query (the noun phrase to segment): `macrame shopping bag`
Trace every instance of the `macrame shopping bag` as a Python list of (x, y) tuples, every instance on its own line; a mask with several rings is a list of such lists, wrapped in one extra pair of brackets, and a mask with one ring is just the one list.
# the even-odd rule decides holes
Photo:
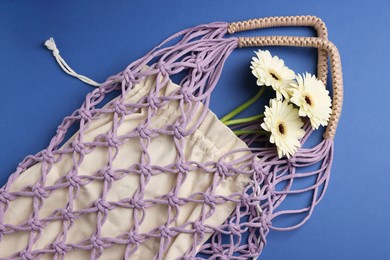
[[(36, 154), (25, 158), (0, 191), (0, 259), (191, 259), (206, 257), (213, 259), (242, 259), (255, 258), (262, 252), (269, 229), (288, 230), (301, 226), (309, 217), (326, 190), (333, 154), (333, 140), (341, 112), (342, 100), (342, 79), (340, 58), (336, 47), (328, 41), (325, 25), (315, 16), (265, 18), (227, 24), (223, 22), (205, 24), (181, 31), (169, 38), (140, 59), (132, 63), (122, 72), (109, 78), (98, 88), (89, 93), (80, 109), (64, 119), (47, 148)], [(318, 78), (325, 83), (327, 76), (327, 61), (329, 56), (332, 73), (333, 99), (332, 115), (322, 141), (313, 148), (301, 148), (291, 159), (279, 158), (275, 147), (255, 148), (248, 147), (259, 135), (239, 138), (209, 110), (210, 95), (217, 83), (226, 60), (234, 49), (254, 46), (294, 46), (319, 48)], [(291, 37), (277, 36), (255, 37), (224, 37), (229, 33), (274, 26), (313, 26), (317, 31), (319, 37)], [(311, 193), (310, 205), (301, 209), (289, 210), (276, 210), (289, 194)], [(272, 226), (272, 220), (278, 216), (303, 213), (307, 215), (302, 222), (292, 227), (280, 228)], [(292, 189), (293, 180), (313, 177), (317, 178), (314, 184), (306, 188)], [(120, 91), (119, 96), (102, 106), (105, 96), (112, 91)], [(69, 140), (64, 140), (69, 128), (79, 123), (79, 129)], [(177, 85), (171, 81), (172, 76), (179, 73), (185, 74)], [(71, 75), (78, 76), (61, 58), (61, 65)], [(307, 123), (305, 127), (306, 134), (300, 142), (305, 143), (312, 131)], [(300, 172), (310, 165), (321, 165), (315, 171)], [(54, 56), (59, 59), (59, 53), (51, 41)], [(84, 77), (84, 82), (96, 84)]]

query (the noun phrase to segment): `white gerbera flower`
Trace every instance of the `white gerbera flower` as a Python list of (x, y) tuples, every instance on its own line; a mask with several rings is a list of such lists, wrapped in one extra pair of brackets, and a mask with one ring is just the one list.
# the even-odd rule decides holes
[(264, 51), (260, 50), (257, 52), (255, 52), (257, 57), (253, 57), (250, 68), (252, 69), (252, 73), (257, 79), (257, 85), (262, 86), (260, 85), (271, 86), (276, 92), (276, 96), (278, 100), (282, 100), (282, 97), (289, 101), (291, 93), (290, 89), (295, 78), (295, 73), (285, 65), (283, 60), (278, 58), (278, 56), (272, 56), (268, 50)]
[(309, 117), (311, 123), (312, 129), (318, 129), (319, 125), (326, 126), (329, 120), (332, 111), (331, 108), (331, 99), (329, 95), (329, 91), (325, 88), (324, 84), (313, 75), (306, 73), (303, 77), (300, 75), (297, 76), (297, 86), (292, 90), (293, 94), (290, 101), (299, 106), (299, 115)]
[(269, 108), (266, 105), (264, 123), (261, 124), (261, 127), (265, 130), (271, 132), (270, 141), (271, 143), (275, 143), (276, 145), (279, 158), (283, 156), (287, 156), (287, 158), (294, 154), (301, 145), (299, 140), (304, 136), (305, 132), (302, 128), (303, 124), (302, 120), (299, 116), (298, 109), (293, 106), (286, 101), (280, 101), (275, 99), (271, 99)]

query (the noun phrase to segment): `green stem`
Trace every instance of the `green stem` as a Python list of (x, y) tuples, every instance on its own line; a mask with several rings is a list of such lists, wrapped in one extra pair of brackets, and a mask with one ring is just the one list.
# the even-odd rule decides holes
[(251, 134), (265, 134), (269, 133), (267, 131), (257, 130), (235, 130), (233, 131), (236, 135)]
[(263, 93), (265, 91), (266, 87), (262, 87), (258, 93), (253, 97), (249, 100), (238, 107), (220, 119), (224, 124), (227, 120), (228, 121), (235, 116), (240, 113), (251, 105), (258, 100)]
[(250, 117), (237, 119), (226, 121), (224, 123), (226, 126), (239, 124), (244, 123), (248, 123), (254, 121), (256, 121), (264, 117), (264, 114), (260, 114), (255, 116)]

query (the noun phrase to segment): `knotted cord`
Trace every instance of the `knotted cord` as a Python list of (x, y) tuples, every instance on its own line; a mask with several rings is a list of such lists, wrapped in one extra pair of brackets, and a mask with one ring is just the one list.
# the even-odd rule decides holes
[[(206, 256), (212, 259), (245, 259), (258, 257), (264, 246), (270, 229), (287, 231), (300, 227), (306, 222), (325, 193), (328, 183), (333, 154), (333, 135), (325, 139), (313, 148), (302, 148), (291, 158), (278, 158), (275, 147), (250, 148), (253, 143), (265, 137), (260, 135), (241, 136), (249, 148), (229, 151), (218, 160), (202, 162), (188, 161), (183, 152), (186, 145), (185, 138), (194, 134), (206, 117), (208, 109), (199, 110), (201, 106), (208, 108), (211, 94), (217, 83), (226, 60), (232, 51), (241, 45), (239, 38), (226, 38), (228, 24), (222, 22), (202, 25), (179, 32), (157, 46), (142, 58), (132, 63), (122, 72), (109, 78), (101, 85), (73, 71), (60, 56), (53, 39), (46, 44), (64, 70), (87, 83), (98, 87), (88, 94), (83, 105), (61, 123), (46, 149), (24, 159), (0, 191), (0, 243), (3, 238), (21, 231), (30, 233), (26, 248), (13, 254), (10, 258), (34, 259), (48, 253), (60, 259), (73, 250), (89, 251), (91, 259), (97, 259), (109, 248), (116, 244), (125, 245), (124, 259), (130, 259), (140, 245), (151, 239), (161, 239), (154, 259), (163, 259), (173, 240), (181, 233), (192, 235), (193, 242), (181, 259), (198, 259)], [(141, 214), (147, 209), (158, 205), (169, 205), (167, 222), (146, 233), (139, 233), (137, 228), (144, 220), (134, 213), (133, 228), (116, 237), (103, 237), (101, 231), (111, 211), (117, 208), (128, 207)], [(148, 147), (152, 139), (160, 136), (168, 136), (173, 138), (177, 155), (175, 164), (163, 166), (153, 165)], [(107, 201), (107, 195), (113, 182), (119, 181), (123, 176), (132, 174), (140, 176), (140, 189), (133, 196), (116, 201)], [(74, 221), (86, 214), (96, 213), (96, 230), (91, 237), (78, 243), (67, 243), (67, 235)], [(125, 169), (125, 174), (117, 172), (113, 165), (121, 145), (133, 139), (138, 140), (142, 156), (140, 161)], [(170, 192), (157, 198), (145, 199), (143, 192), (151, 179), (165, 171), (177, 175), (177, 183)], [(195, 171), (214, 176), (211, 185), (206, 190), (187, 197), (180, 197), (179, 192), (188, 171)], [(107, 149), (109, 158), (106, 167), (92, 176), (86, 176), (78, 171), (86, 154), (103, 147)], [(16, 225), (5, 223), (4, 217), (13, 202), (24, 197), (33, 198), (33, 209), (29, 218)], [(98, 180), (103, 184), (99, 198), (87, 208), (75, 210), (73, 204), (77, 197), (78, 187), (88, 185), (93, 180)], [(69, 189), (67, 207), (42, 219), (39, 213), (45, 200), (55, 191), (65, 187)], [(175, 122), (156, 129), (150, 123), (153, 118), (158, 116), (158, 111), (172, 101), (178, 101), (180, 115)], [(248, 176), (251, 180), (244, 190), (225, 196), (216, 195), (215, 190), (227, 178), (239, 175)], [(113, 118), (111, 129), (104, 136), (98, 136), (91, 142), (85, 142), (84, 138), (92, 122), (107, 115)], [(125, 97), (134, 86), (152, 75), (156, 77), (155, 84), (148, 94), (136, 103), (128, 103)], [(23, 172), (38, 163), (42, 165), (41, 175), (34, 185), (23, 187), (16, 191), (12, 190), (12, 185)], [(46, 186), (46, 179), (54, 165), (60, 163), (66, 154), (72, 155), (72, 170), (54, 184)], [(144, 107), (147, 112), (147, 120), (129, 133), (118, 133), (117, 129), (123, 124), (125, 117), (136, 113)], [(45, 226), (60, 219), (63, 227), (52, 243), (40, 248), (35, 243), (40, 237)], [(173, 224), (180, 214), (180, 208), (190, 203), (202, 204), (200, 216), (179, 226)], [(213, 226), (206, 223), (215, 213), (217, 206), (226, 203), (233, 203), (234, 209), (231, 215), (222, 225)], [(278, 209), (286, 198), (301, 193), (311, 194), (309, 204), (299, 209)], [(273, 226), (274, 219), (286, 215), (306, 215), (297, 225), (279, 227)], [(163, 96), (159, 94), (169, 81), (171, 76), (182, 72), (186, 73), (179, 84), (180, 88)], [(118, 89), (122, 93), (115, 101), (98, 109), (106, 94)], [(72, 141), (61, 147), (68, 129), (75, 124), (80, 124), (79, 130)], [(316, 181), (307, 187), (294, 189), (293, 184), (300, 179), (309, 179), (314, 177)], [(313, 131), (307, 123), (305, 127), (306, 134), (302, 141), (303, 144)], [(245, 155), (233, 161), (227, 159), (244, 151)], [(243, 129), (254, 129), (255, 123), (239, 126)], [(211, 236), (206, 243), (202, 242), (207, 233)], [(317, 170), (306, 170), (311, 166), (319, 166)], [(168, 45), (176, 38), (180, 39), (176, 44)]]

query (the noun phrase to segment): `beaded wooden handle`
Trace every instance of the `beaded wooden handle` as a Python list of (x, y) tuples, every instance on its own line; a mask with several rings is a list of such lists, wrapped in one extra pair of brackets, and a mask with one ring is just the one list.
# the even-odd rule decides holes
[[(254, 19), (229, 23), (228, 28), (228, 33), (232, 34), (238, 32), (258, 29), (274, 27), (283, 27), (298, 26), (313, 27), (316, 31), (319, 38), (327, 39), (328, 35), (327, 29), (324, 23), (320, 18), (313, 16), (283, 16), (281, 17), (270, 17)], [(319, 50), (318, 54), (317, 77), (319, 79), (326, 85), (328, 67), (327, 58), (327, 53), (323, 50)]]

